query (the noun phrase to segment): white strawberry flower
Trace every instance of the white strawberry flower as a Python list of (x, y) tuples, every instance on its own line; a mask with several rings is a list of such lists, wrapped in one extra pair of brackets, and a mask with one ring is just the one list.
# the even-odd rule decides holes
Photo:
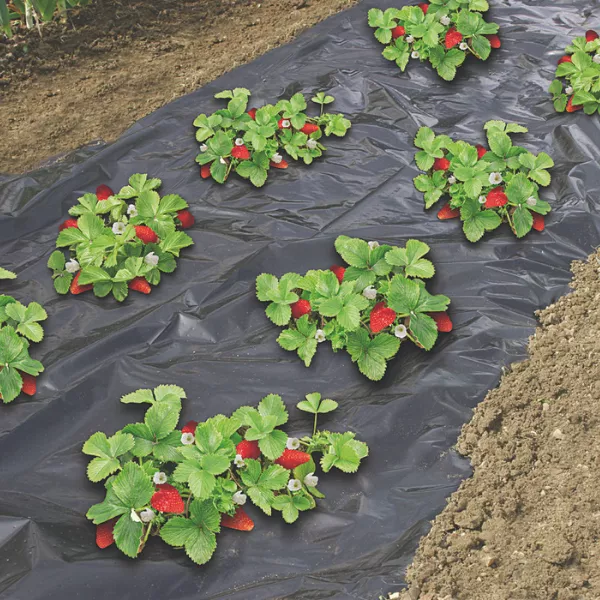
[(145, 257), (144, 260), (145, 264), (153, 266), (157, 266), (159, 261), (159, 257), (153, 252), (149, 252)]
[(116, 235), (122, 235), (125, 231), (126, 227), (125, 223), (119, 222), (117, 222), (113, 224), (112, 228), (112, 232)]
[(241, 506), (245, 504), (247, 500), (247, 496), (240, 490), (233, 494), (232, 499), (234, 503)]
[(530, 196), (526, 201), (526, 204), (531, 207), (536, 206), (537, 202), (537, 200), (534, 196)]
[(141, 522), (141, 518), (140, 517), (135, 510), (135, 509), (132, 508), (130, 514), (130, 516), (131, 520), (138, 523)]
[(370, 241), (369, 240), (368, 245), (371, 250), (373, 250), (381, 245), (379, 243), (378, 241)]
[(65, 268), (67, 272), (72, 274), (75, 273), (80, 270), (80, 266), (77, 260), (75, 259), (71, 259), (65, 264)]
[(222, 156), (219, 160), (221, 164), (226, 164), (226, 161)]
[(208, 146), (205, 144), (201, 144), (200, 149), (201, 152), (206, 152), (208, 150)]
[(573, 87), (570, 86), (565, 89), (565, 94), (570, 95), (571, 95), (575, 92), (574, 91)]
[(478, 199), (478, 202), (481, 204), (485, 204), (485, 203), (487, 199), (485, 195), (480, 195)]
[(489, 180), (490, 184), (495, 185), (502, 183), (503, 179), (502, 174), (498, 172), (492, 172), (489, 176)]
[(415, 51), (414, 50), (411, 54), (411, 57), (414, 59), (418, 59), (420, 56), (419, 52)]
[(318, 483), (319, 478), (313, 474), (315, 472), (311, 472), (304, 477), (304, 484), (308, 487), (315, 487), (319, 484)]
[(297, 450), (300, 446), (300, 441), (299, 439), (294, 437), (290, 438), (288, 437), (286, 444), (286, 448), (289, 450)]
[(440, 23), (445, 26), (447, 26), (450, 24), (451, 20), (447, 15), (445, 15), (440, 18)]
[(285, 119), (283, 119), (281, 125), (282, 123), (282, 128), (290, 128), (291, 124), (289, 120)]
[(465, 51), (468, 49), (468, 44), (465, 42), (461, 42), (459, 45), (460, 50)]
[(324, 342), (326, 339), (326, 337), (324, 332), (322, 329), (318, 329), (315, 334), (315, 339), (316, 339), (318, 343)]
[(195, 440), (195, 437), (193, 433), (189, 432), (187, 433), (183, 433), (181, 437), (181, 443), (184, 445), (190, 445), (194, 444)]
[(167, 477), (165, 473), (163, 472), (158, 471), (154, 473), (153, 478), (153, 482), (157, 485), (161, 485), (166, 483), (167, 481)]
[(147, 523), (151, 521), (155, 518), (156, 515), (155, 515), (154, 511), (149, 508), (146, 508), (140, 512), (140, 517), (142, 522)]
[(407, 335), (407, 331), (406, 327), (402, 324), (398, 324), (394, 329), (394, 335), (399, 338), (402, 339), (406, 337)]
[(240, 146), (244, 145), (244, 140), (241, 138), (237, 138), (235, 141), (235, 145), (238, 146)]
[(234, 461), (233, 461), (236, 467), (241, 468), (245, 466), (245, 462), (243, 458), (240, 454), (236, 454)]
[(288, 489), (292, 492), (296, 492), (301, 490), (302, 488), (302, 484), (300, 480), (296, 479), (290, 479), (287, 485)]
[(600, 64), (600, 54), (596, 54), (593, 58), (593, 62), (597, 64)]
[(448, 179), (448, 183), (451, 185), (453, 185), (457, 182), (456, 177), (452, 176), (451, 175)]
[(276, 164), (278, 164), (282, 162), (283, 158), (279, 153), (276, 153), (271, 157), (271, 161)]
[(310, 138), (307, 142), (307, 147), (312, 150), (316, 149), (318, 144), (316, 139)]
[(405, 37), (405, 39), (406, 43), (410, 44), (414, 43), (415, 39), (412, 35), (409, 35)]
[(362, 294), (366, 299), (370, 300), (374, 300), (377, 296), (377, 292), (373, 286), (371, 285), (372, 286), (368, 286), (363, 290)]

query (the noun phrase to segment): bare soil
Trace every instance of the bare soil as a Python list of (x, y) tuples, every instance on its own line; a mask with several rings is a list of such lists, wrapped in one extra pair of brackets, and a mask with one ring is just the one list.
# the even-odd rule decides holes
[(47, 159), (97, 140), (112, 141), (135, 122), (168, 102), (197, 88), (274, 47), (290, 41), (294, 36), (334, 13), (355, 4), (357, 0), (152, 0), (93, 0), (86, 8), (71, 12), (69, 23), (51, 23), (44, 26), (42, 38), (34, 31), (10, 40), (0, 38), (0, 130), (2, 134), (0, 173), (19, 173), (31, 169)]
[(539, 313), (540, 326), (530, 341), (530, 359), (513, 366), (500, 383), (477, 408), (471, 422), (464, 427), (457, 446), (460, 453), (470, 458), (474, 468), (473, 477), (463, 483), (434, 522), (430, 533), (422, 539), (415, 560), (408, 573), (410, 589), (391, 596), (405, 600), (596, 600), (600, 597), (600, 497), (598, 486), (600, 459), (600, 284), (600, 251), (586, 261), (573, 263), (573, 292)]

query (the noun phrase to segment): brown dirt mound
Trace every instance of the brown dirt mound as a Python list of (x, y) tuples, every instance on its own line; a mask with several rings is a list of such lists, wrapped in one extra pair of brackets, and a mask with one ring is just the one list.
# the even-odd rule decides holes
[(434, 522), (431, 532), (422, 539), (414, 562), (408, 572), (409, 590), (391, 596), (405, 600), (596, 600), (600, 597), (600, 496), (598, 488), (600, 445), (600, 337), (600, 255), (599, 251), (586, 262), (573, 262), (573, 292), (539, 313), (541, 325), (530, 341), (530, 360), (513, 365), (501, 382), (476, 409), (473, 420), (464, 427), (457, 446), (461, 454), (470, 457), (474, 468), (474, 476), (463, 483)]
[(94, 0), (87, 7), (71, 13), (69, 24), (49, 23), (43, 27), (43, 39), (34, 31), (13, 40), (0, 40), (0, 130), (3, 136), (0, 172), (22, 172), (53, 156), (66, 152), (98, 139), (112, 141), (136, 121), (172, 100), (197, 88), (274, 47), (290, 41), (294, 36), (334, 13), (355, 4), (357, 0), (155, 0)]

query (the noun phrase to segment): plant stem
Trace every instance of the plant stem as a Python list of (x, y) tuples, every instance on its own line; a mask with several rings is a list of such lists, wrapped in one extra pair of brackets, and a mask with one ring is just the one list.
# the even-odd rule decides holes
[(318, 413), (315, 413), (314, 419), (313, 436), (313, 437), (316, 435), (317, 427)]
[(34, 26), (34, 21), (33, 8), (30, 0), (25, 0), (25, 11), (26, 25), (28, 29), (32, 29)]

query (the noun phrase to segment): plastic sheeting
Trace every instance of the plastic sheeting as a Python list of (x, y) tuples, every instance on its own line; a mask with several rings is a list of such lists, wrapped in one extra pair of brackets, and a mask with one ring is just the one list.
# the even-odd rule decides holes
[[(0, 255), (3, 266), (19, 271), (19, 279), (2, 287), (22, 300), (43, 302), (49, 313), (46, 340), (33, 351), (46, 367), (35, 397), (0, 407), (0, 597), (18, 600), (86, 599), (153, 599), (372, 598), (402, 586), (404, 570), (430, 520), (469, 471), (467, 463), (449, 451), (472, 409), (498, 381), (503, 366), (524, 356), (527, 339), (535, 327), (534, 312), (567, 291), (570, 261), (583, 258), (599, 243), (600, 133), (599, 118), (555, 113), (546, 91), (559, 55), (570, 39), (594, 24), (588, 17), (600, 8), (598, 1), (496, 1), (488, 17), (500, 24), (504, 47), (484, 63), (469, 59), (453, 84), (443, 83), (427, 65), (412, 65), (405, 76), (381, 56), (382, 48), (365, 22), (367, 8), (394, 4), (384, 0), (365, 2), (320, 24), (291, 44), (274, 51), (140, 121), (114, 144), (79, 151), (62, 163), (24, 176), (0, 178)], [(290, 406), (315, 389), (340, 402), (340, 409), (322, 425), (353, 430), (371, 446), (371, 455), (356, 476), (329, 474), (321, 479), (327, 499), (293, 526), (250, 509), (257, 525), (251, 534), (224, 530), (212, 562), (197, 568), (183, 554), (154, 539), (135, 562), (111, 548), (100, 552), (94, 544), (94, 528), (83, 515), (103, 495), (102, 487), (87, 482), (81, 444), (95, 430), (111, 433), (141, 416), (140, 407), (120, 405), (118, 397), (137, 388), (176, 382), (189, 392), (182, 417), (200, 419), (257, 401), (269, 392), (280, 393)], [(275, 343), (279, 329), (269, 323), (253, 291), (256, 274), (326, 268), (337, 260), (332, 241), (341, 233), (400, 245), (413, 236), (429, 243), (437, 270), (432, 291), (449, 295), (455, 329), (428, 354), (408, 345), (391, 364), (383, 382), (373, 383), (361, 376), (346, 354), (334, 355), (322, 344), (310, 370)], [(58, 225), (78, 196), (104, 182), (117, 189), (136, 171), (162, 178), (164, 193), (178, 192), (190, 202), (198, 223), (191, 232), (196, 246), (183, 252), (179, 268), (148, 296), (133, 295), (122, 305), (90, 296), (57, 297), (45, 264), (55, 242)], [(545, 234), (533, 233), (519, 242), (505, 226), (474, 246), (464, 240), (458, 222), (441, 222), (423, 209), (422, 195), (414, 189), (413, 136), (421, 125), (475, 142), (484, 142), (482, 124), (491, 118), (517, 121), (530, 127), (530, 134), (516, 138), (531, 150), (548, 152), (557, 163), (548, 197), (553, 206)], [(196, 115), (219, 107), (213, 93), (236, 86), (252, 88), (254, 106), (299, 92), (328, 91), (337, 97), (333, 108), (350, 116), (354, 125), (348, 138), (329, 140), (327, 157), (308, 168), (300, 165), (272, 173), (271, 181), (260, 191), (235, 177), (223, 187), (200, 179), (194, 160), (197, 150), (192, 122)], [(310, 428), (306, 418), (293, 411), (290, 433), (301, 434)]]

